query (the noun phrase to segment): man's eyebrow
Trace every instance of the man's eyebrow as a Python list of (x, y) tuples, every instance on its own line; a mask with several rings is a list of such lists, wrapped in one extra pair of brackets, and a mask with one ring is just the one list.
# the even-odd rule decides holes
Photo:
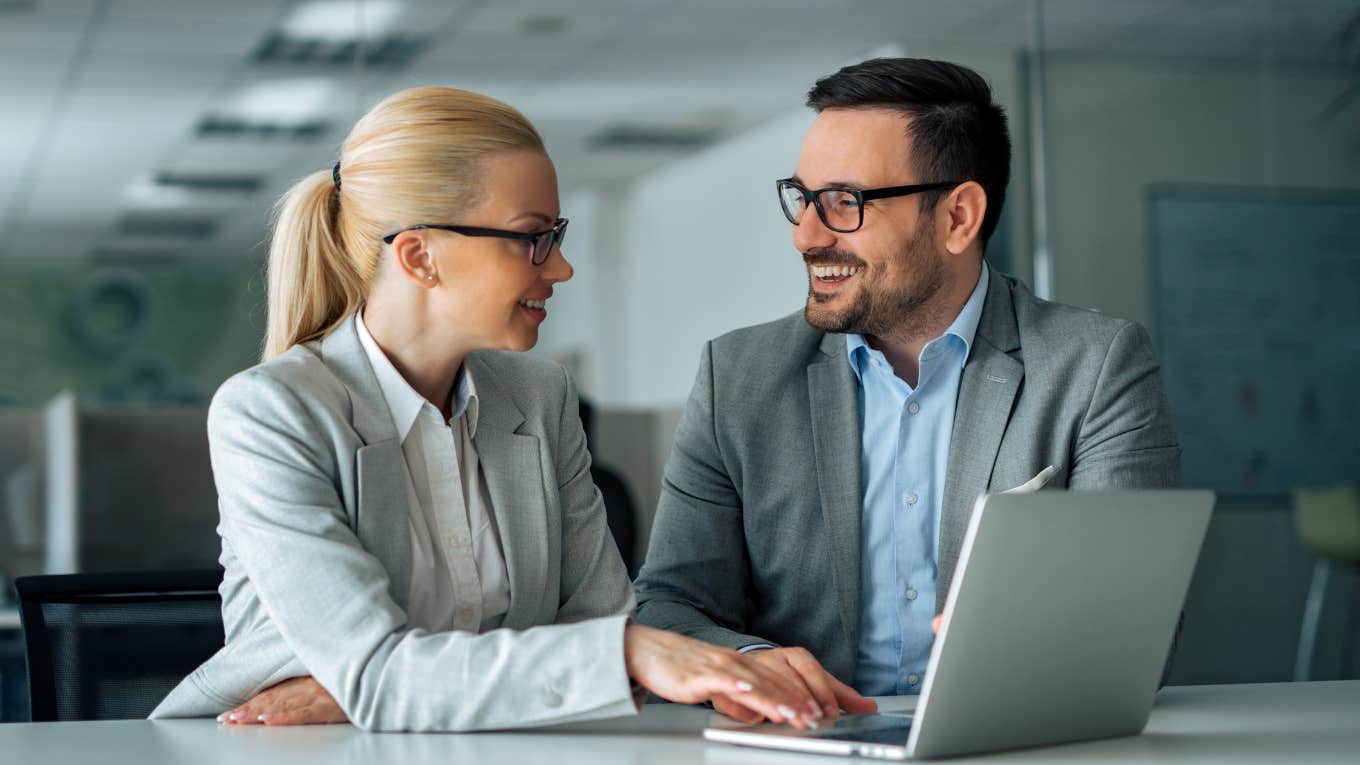
[(525, 218), (533, 218), (549, 224), (555, 223), (557, 219), (544, 213), (535, 211), (528, 211), (520, 214), (511, 219), (511, 223)]
[[(854, 190), (862, 190), (866, 188), (862, 183), (847, 181), (831, 181), (818, 188), (832, 188)], [(791, 176), (791, 180), (808, 189), (807, 184), (795, 174)]]

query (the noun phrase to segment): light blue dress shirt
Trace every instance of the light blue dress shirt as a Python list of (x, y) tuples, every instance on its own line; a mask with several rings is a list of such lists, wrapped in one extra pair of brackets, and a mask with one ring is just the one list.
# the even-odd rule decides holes
[(861, 599), (855, 687), (862, 695), (919, 695), (934, 637), (930, 625), (935, 613), (939, 523), (959, 385), (982, 311), (990, 277), (985, 263), (976, 287), (958, 316), (943, 334), (926, 344), (920, 353), (918, 383), (914, 389), (897, 376), (882, 353), (870, 347), (862, 335), (847, 335), (847, 350), (859, 387), (860, 420), (862, 424), (861, 469)]

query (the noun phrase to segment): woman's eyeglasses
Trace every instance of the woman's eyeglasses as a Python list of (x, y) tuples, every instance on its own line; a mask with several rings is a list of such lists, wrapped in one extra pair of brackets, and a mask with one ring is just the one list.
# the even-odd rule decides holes
[(391, 243), (397, 235), (406, 231), (432, 229), (448, 231), (471, 237), (493, 237), (528, 242), (530, 246), (530, 259), (533, 265), (540, 265), (546, 261), (555, 245), (560, 247), (564, 240), (568, 219), (558, 218), (550, 229), (537, 232), (520, 232), (491, 228), (457, 225), (431, 224), (418, 224), (399, 229), (383, 236), (382, 241), (387, 244)]

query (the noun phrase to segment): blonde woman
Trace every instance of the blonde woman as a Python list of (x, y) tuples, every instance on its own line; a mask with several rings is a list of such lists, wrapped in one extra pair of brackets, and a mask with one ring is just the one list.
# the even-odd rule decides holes
[(634, 713), (641, 688), (678, 702), (733, 701), (761, 717), (807, 726), (824, 714), (809, 688), (762, 669), (735, 652), (629, 622), (635, 600), (594, 487), (572, 383), (560, 366), (519, 353), (534, 346), (555, 286), (573, 275), (560, 247), (568, 222), (560, 217), (555, 172), (537, 132), (516, 110), (487, 97), (448, 88), (419, 88), (392, 95), (362, 118), (345, 141), (336, 167), (302, 179), (282, 202), (270, 251), (268, 321), (263, 363), (226, 381), (213, 400), (208, 421), (213, 468), (220, 501), (226, 646), (173, 690), (152, 717), (217, 715), (227, 723), (351, 722), (368, 730), (469, 730), (534, 725)]

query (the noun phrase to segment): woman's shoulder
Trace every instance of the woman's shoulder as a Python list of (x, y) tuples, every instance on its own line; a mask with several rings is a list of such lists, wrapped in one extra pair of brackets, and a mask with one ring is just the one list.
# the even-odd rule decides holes
[(232, 375), (219, 388), (213, 397), (209, 413), (227, 411), (275, 417), (290, 411), (299, 415), (329, 413), (344, 417), (350, 408), (349, 392), (308, 343), (294, 346), (278, 356)]
[(549, 359), (523, 352), (486, 350), (475, 352), (468, 357), (468, 366), (479, 396), (495, 395), (506, 397), (513, 401), (525, 415), (539, 411), (552, 415), (559, 415), (569, 396), (575, 397), (574, 387), (564, 366)]

